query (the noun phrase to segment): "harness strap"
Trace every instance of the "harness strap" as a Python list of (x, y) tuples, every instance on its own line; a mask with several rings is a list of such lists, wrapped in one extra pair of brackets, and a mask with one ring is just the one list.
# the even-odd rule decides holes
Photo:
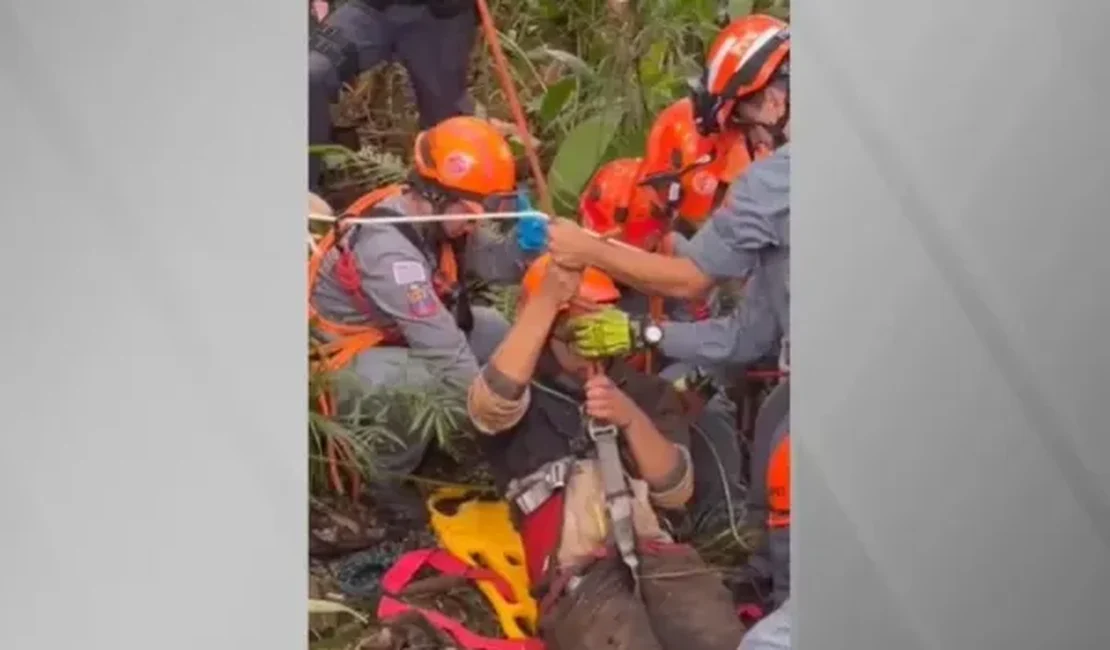
[[(316, 311), (312, 304), (312, 295), (324, 257), (335, 246), (340, 233), (337, 222), (317, 243), (309, 260), (306, 304), (310, 323), (330, 338), (328, 342), (310, 349), (309, 363), (328, 371), (334, 371), (351, 363), (356, 356), (386, 341), (387, 333), (373, 326), (358, 326), (335, 322), (325, 318)], [(350, 481), (350, 494), (355, 495), (361, 492), (361, 476), (355, 466), (355, 454), (347, 441), (330, 436), (326, 438), (325, 447), (330, 481), (333, 489), (340, 495), (347, 493), (341, 475), (340, 467), (345, 467)], [(362, 211), (386, 198), (400, 194), (401, 186), (388, 186), (363, 195), (346, 212)], [(326, 391), (317, 397), (321, 413), (327, 417), (334, 415), (333, 395)], [(346, 273), (340, 264), (338, 269), (341, 284)]]
[[(336, 279), (346, 291), (357, 286), (358, 297), (351, 295), (352, 299), (360, 310), (369, 313), (369, 302), (362, 291), (353, 255), (345, 257), (342, 253), (345, 247), (341, 217), (320, 240), (308, 263), (307, 302), (310, 322), (318, 329), (329, 336), (332, 340), (318, 348), (325, 366), (333, 370), (344, 366), (360, 353), (389, 339), (388, 333), (374, 326), (345, 324), (330, 320), (319, 314), (312, 304), (312, 295), (325, 256), (333, 249), (338, 249), (341, 253), (336, 263)], [(347, 216), (358, 215), (369, 210), (382, 201), (400, 194), (402, 187), (398, 185), (390, 185), (365, 194), (355, 201), (345, 212)]]
[(490, 570), (470, 565), (445, 550), (436, 548), (412, 551), (402, 555), (382, 577), (381, 586), (385, 593), (393, 595), (402, 595), (407, 587), (411, 584), (422, 569), (431, 568), (447, 576), (463, 578), (469, 580), (490, 582), (507, 602), (514, 603), (518, 601), (510, 585), (498, 574)]
[(520, 519), (519, 532), (524, 553), (525, 564), (531, 592), (535, 595), (549, 582), (550, 573), (554, 566), (553, 559), (559, 548), (563, 529), (564, 516), (565, 492), (560, 489), (555, 491), (541, 504), (529, 514)]
[[(351, 249), (358, 234), (359, 224), (343, 223), (343, 217), (400, 216), (398, 212), (378, 205), (383, 201), (400, 195), (405, 187), (401, 185), (390, 185), (363, 195), (352, 204), (321, 239), (309, 262), (309, 316), (314, 326), (333, 339), (317, 349), (328, 369), (338, 369), (350, 363), (358, 354), (383, 343), (402, 345), (404, 341), (399, 333), (370, 325), (354, 325), (341, 323), (325, 318), (312, 307), (311, 296), (325, 256), (333, 249), (338, 251), (334, 272), (335, 279), (359, 311), (373, 319), (376, 313), (372, 302), (363, 289), (357, 258)], [(449, 245), (445, 244), (440, 247), (439, 265), (432, 281), (438, 294), (448, 293), (458, 280), (459, 272), (456, 256)], [(424, 240), (412, 224), (397, 224), (396, 228), (418, 250), (424, 250)]]
[(382, 587), (385, 594), (380, 600), (377, 611), (378, 618), (382, 620), (393, 620), (407, 613), (416, 613), (424, 617), (431, 625), (448, 634), (466, 650), (542, 650), (543, 644), (537, 639), (506, 640), (483, 637), (464, 627), (461, 623), (433, 610), (412, 606), (397, 599), (412, 582), (418, 572), (425, 567), (437, 569), (441, 574), (477, 581), (490, 581), (509, 601), (516, 602), (510, 586), (496, 573), (471, 566), (442, 549), (425, 549), (404, 554), (382, 577)]
[(557, 550), (562, 532), (562, 522), (564, 514), (564, 490), (570, 472), (576, 459), (573, 455), (546, 463), (528, 476), (510, 481), (504, 497), (516, 510), (529, 581), (533, 588), (540, 586), (549, 567), (551, 558)]
[(534, 472), (522, 478), (510, 481), (506, 494), (506, 499), (518, 509), (521, 515), (527, 517), (537, 510), (558, 490), (565, 487), (569, 473), (576, 459), (571, 455), (545, 464)]
[(624, 563), (629, 568), (638, 596), (639, 590), (639, 559), (636, 553), (636, 538), (633, 520), (633, 495), (624, 470), (619, 448), (619, 431), (613, 424), (601, 424), (591, 420), (587, 429), (595, 447), (599, 469), (605, 494), (605, 504), (610, 526), (611, 537)]
[[(537, 586), (550, 566), (549, 560), (558, 543), (563, 518), (562, 495), (570, 472), (577, 458), (572, 455), (547, 463), (528, 476), (510, 482), (506, 496), (524, 517), (521, 526), (530, 579)], [(586, 432), (596, 455), (604, 492), (610, 539), (616, 547), (624, 563), (629, 567), (638, 594), (639, 591), (639, 559), (636, 553), (637, 542), (633, 520), (633, 495), (625, 473), (619, 446), (620, 431), (612, 424), (602, 424), (592, 419), (587, 422)], [(574, 402), (571, 398), (549, 387), (532, 382), (546, 393), (565, 401)]]

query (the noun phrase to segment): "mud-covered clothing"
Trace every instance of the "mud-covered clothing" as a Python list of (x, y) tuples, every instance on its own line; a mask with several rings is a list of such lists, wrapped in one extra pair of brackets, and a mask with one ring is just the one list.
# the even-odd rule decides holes
[[(553, 357), (546, 353), (540, 357), (533, 383), (517, 396), (500, 395), (486, 379), (486, 373), (479, 375), (471, 386), (468, 401), (469, 414), (478, 430), (490, 435), (481, 439), (485, 453), (491, 464), (495, 482), (503, 492), (512, 479), (526, 476), (547, 463), (569, 456), (589, 457), (591, 446), (586, 430), (587, 421), (581, 410), (584, 397), (580, 383), (562, 374)], [(638, 405), (651, 419), (659, 433), (681, 448), (684, 459), (688, 454), (690, 438), (687, 421), (680, 401), (672, 386), (661, 379), (636, 372), (620, 361), (615, 361), (607, 368), (607, 374), (616, 386)], [(686, 499), (674, 502), (665, 491), (651, 495), (660, 507), (682, 508)], [(692, 481), (692, 472), (688, 465), (683, 475), (676, 478), (675, 487)], [(634, 461), (625, 453), (626, 468), (634, 478), (637, 474)]]
[(736, 650), (745, 632), (736, 614), (735, 607), (718, 574), (711, 570), (690, 546), (672, 545), (641, 554), (640, 598), (629, 587), (626, 567), (616, 558), (605, 558), (597, 561), (581, 573), (580, 582), (541, 616), (541, 629), (547, 650)]
[(606, 371), (615, 384), (650, 417), (659, 433), (679, 447), (681, 460), (668, 477), (653, 488), (640, 478), (629, 453), (623, 454), (633, 497), (632, 516), (640, 557), (641, 594), (638, 598), (630, 588), (629, 569), (615, 556), (605, 553), (609, 536), (604, 493), (597, 461), (591, 458), (580, 383), (561, 375), (553, 358), (545, 354), (539, 362), (533, 383), (516, 394), (508, 394), (495, 378), (496, 369), (487, 368), (474, 379), (468, 397), (468, 412), (477, 429), (487, 435), (481, 441), (502, 494), (512, 480), (525, 477), (548, 463), (569, 455), (577, 456), (562, 494), (562, 519), (554, 559), (554, 570), (571, 576), (559, 592), (545, 594), (540, 614), (540, 631), (548, 650), (735, 650), (743, 633), (727, 589), (690, 548), (674, 544), (661, 525), (656, 509), (681, 509), (693, 491), (693, 471), (688, 450), (690, 438), (681, 403), (672, 386), (660, 378), (636, 372), (616, 361)]

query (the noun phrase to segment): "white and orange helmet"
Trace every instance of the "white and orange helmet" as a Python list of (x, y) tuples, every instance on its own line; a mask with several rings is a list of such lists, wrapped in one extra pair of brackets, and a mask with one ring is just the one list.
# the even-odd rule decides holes
[(692, 97), (695, 109), (695, 119), (699, 130), (704, 136), (727, 130), (737, 102), (756, 94), (765, 88), (778, 76), (788, 72), (790, 45), (789, 24), (770, 15), (754, 14), (735, 19), (720, 32), (709, 49), (702, 77), (695, 85)]

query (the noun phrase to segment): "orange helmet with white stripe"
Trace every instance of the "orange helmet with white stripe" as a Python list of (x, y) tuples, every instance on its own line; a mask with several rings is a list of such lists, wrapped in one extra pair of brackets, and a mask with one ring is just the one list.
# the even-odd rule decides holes
[(706, 65), (700, 84), (694, 91), (695, 118), (702, 134), (716, 133), (727, 129), (737, 103), (760, 92), (788, 67), (790, 48), (790, 30), (786, 23), (770, 15), (754, 14), (736, 19), (721, 31), (709, 49), (706, 59)]

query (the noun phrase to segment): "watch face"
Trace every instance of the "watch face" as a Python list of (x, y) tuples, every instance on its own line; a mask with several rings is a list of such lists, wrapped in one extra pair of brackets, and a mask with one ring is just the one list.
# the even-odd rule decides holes
[(662, 331), (660, 327), (656, 325), (650, 325), (645, 328), (644, 337), (647, 342), (651, 344), (656, 344), (660, 342), (662, 338)]

